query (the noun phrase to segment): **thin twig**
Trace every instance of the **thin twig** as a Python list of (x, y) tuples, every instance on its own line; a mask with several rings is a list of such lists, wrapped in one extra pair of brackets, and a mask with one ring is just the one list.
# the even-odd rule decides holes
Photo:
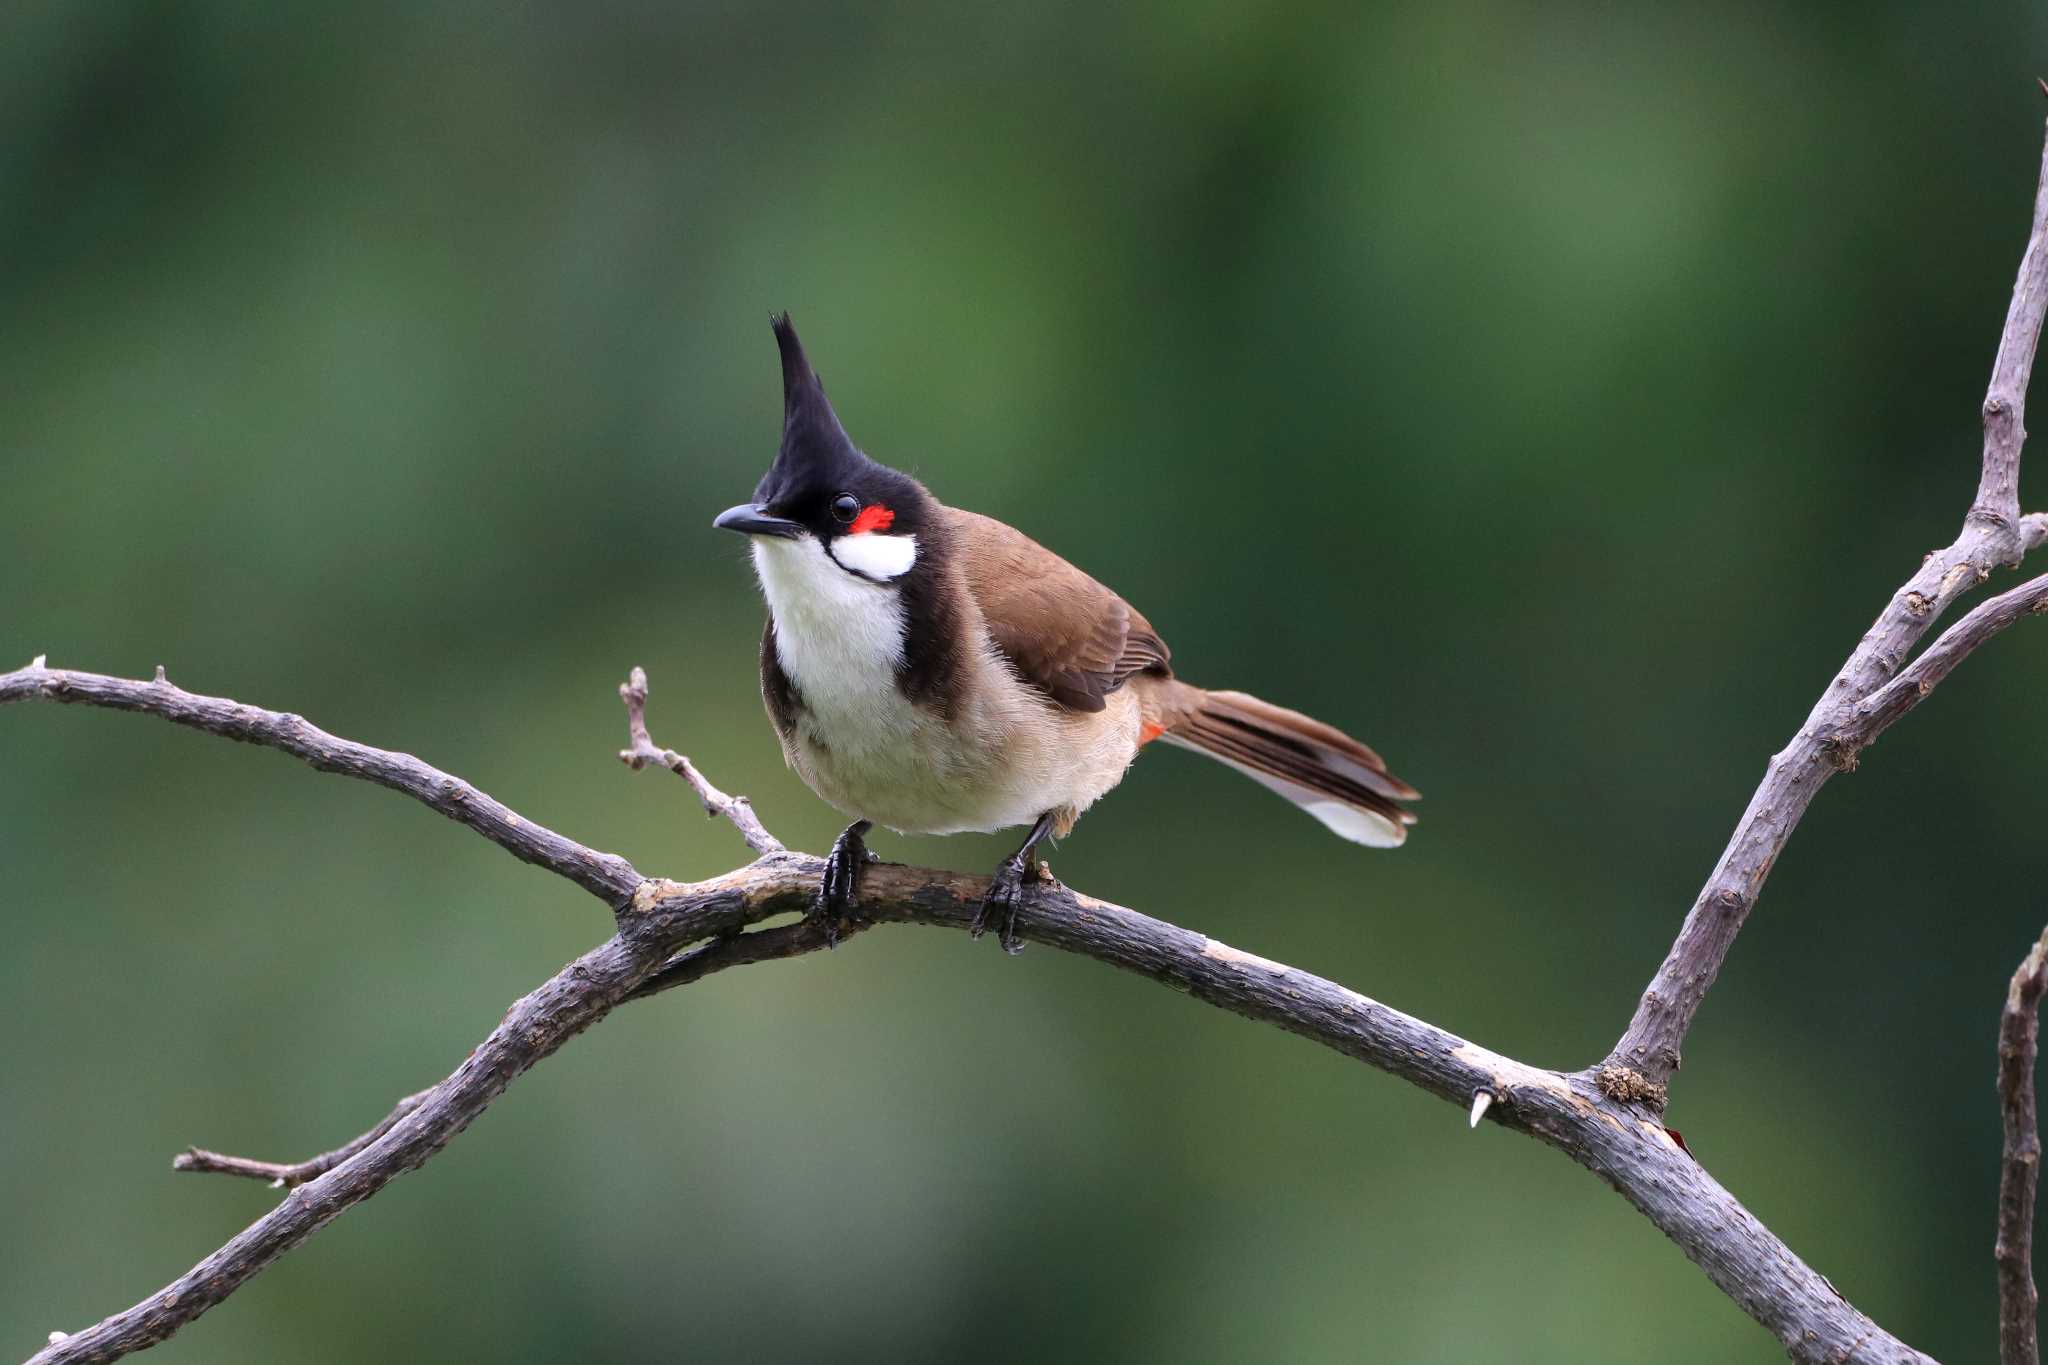
[(2041, 1152), (2037, 1123), (2035, 1077), (2040, 999), (2048, 979), (2048, 929), (2044, 932), (2013, 976), (2001, 1016), (1998, 1050), (1998, 1082), (2003, 1128), (2003, 1151), (1995, 1249), (2000, 1305), (2000, 1345), (2002, 1365), (2038, 1365), (2038, 1295), (2031, 1268), (2031, 1246)]
[(297, 1163), (272, 1163), (227, 1155), (193, 1147), (173, 1158), (173, 1169), (182, 1172), (222, 1174), (269, 1181), (276, 1188), (292, 1188), (317, 1178), (367, 1147), (427, 1098), (431, 1091), (420, 1091), (402, 1098), (388, 1115), (371, 1129), (342, 1146)]
[(2025, 393), (2048, 300), (2048, 143), (2044, 143), (2029, 239), (2023, 253), (1982, 410), (1984, 436), (1978, 490), (1956, 541), (1931, 555), (1889, 601), (1785, 749), (1771, 759), (1763, 778), (1607, 1063), (1633, 1070), (1654, 1086), (1665, 1086), (1680, 1063), (1683, 1039), (1780, 854), (1817, 791), (1841, 765), (1836, 737), (1851, 710), (1894, 678), (1921, 637), (1958, 597), (1985, 580), (1994, 568), (2016, 564), (2048, 531), (2041, 513), (2022, 518), (2017, 497)]
[(685, 755), (653, 745), (644, 716), (649, 684), (644, 670), (636, 665), (630, 671), (629, 680), (618, 688), (627, 711), (629, 746), (618, 753), (621, 760), (636, 771), (654, 762), (684, 778), (697, 795), (709, 817), (722, 817), (731, 822), (748, 846), (761, 855), (785, 853), (785, 846), (763, 827), (746, 796), (729, 796), (710, 783)]
[(144, 713), (223, 737), (276, 749), (302, 759), (317, 770), (354, 777), (405, 793), (526, 861), (559, 874), (616, 909), (628, 901), (644, 879), (623, 857), (593, 850), (519, 815), (465, 781), (411, 756), (341, 739), (292, 714), (264, 710), (225, 698), (187, 692), (166, 680), (160, 668), (154, 681), (129, 680), (86, 672), (48, 668), (42, 655), (25, 668), (0, 675), (0, 704), (37, 699)]

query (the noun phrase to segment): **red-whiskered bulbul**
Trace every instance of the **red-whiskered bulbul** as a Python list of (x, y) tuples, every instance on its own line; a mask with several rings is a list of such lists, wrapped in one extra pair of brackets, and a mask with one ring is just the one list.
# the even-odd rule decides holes
[(1347, 840), (1375, 847), (1398, 847), (1415, 818), (1398, 803), (1419, 796), (1373, 750), (1330, 726), (1240, 692), (1203, 690), (1175, 678), (1167, 647), (1146, 619), (1110, 589), (1008, 525), (939, 503), (917, 480), (870, 459), (847, 437), (786, 314), (771, 319), (781, 356), (785, 411), (780, 451), (749, 502), (718, 515), (713, 526), (746, 534), (769, 611), (760, 658), (763, 697), (788, 764), (818, 796), (853, 819), (831, 850), (816, 906), (831, 940), (855, 895), (873, 823), (904, 833), (941, 834), (1030, 826), (1023, 845), (999, 866), (972, 930), (977, 937), (999, 915), (1004, 950), (1019, 951), (1014, 907), (1038, 842), (1067, 834), (1080, 814), (1118, 782), (1143, 746), (1158, 738), (1207, 754), (1279, 793)]

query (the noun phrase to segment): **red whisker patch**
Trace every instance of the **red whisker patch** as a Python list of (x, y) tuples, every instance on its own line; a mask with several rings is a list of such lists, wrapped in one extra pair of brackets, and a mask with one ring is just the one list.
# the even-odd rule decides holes
[(1165, 731), (1166, 726), (1150, 721), (1142, 723), (1139, 744), (1140, 748), (1160, 737)]
[(879, 504), (872, 504), (862, 509), (850, 526), (847, 534), (857, 534), (885, 530), (894, 523), (895, 513), (887, 507)]

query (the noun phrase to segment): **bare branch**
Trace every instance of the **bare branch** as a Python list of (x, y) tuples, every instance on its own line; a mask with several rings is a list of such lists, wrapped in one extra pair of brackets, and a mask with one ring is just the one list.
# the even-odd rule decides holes
[(160, 667), (155, 681), (145, 682), (69, 670), (51, 670), (39, 655), (28, 667), (0, 675), (0, 703), (39, 699), (144, 713), (223, 737), (274, 748), (299, 758), (318, 770), (359, 778), (406, 794), (476, 832), (521, 859), (566, 877), (616, 910), (630, 900), (643, 879), (623, 857), (592, 850), (519, 815), (466, 782), (412, 757), (338, 738), (292, 714), (264, 710), (223, 698), (190, 693), (166, 681)]
[(2048, 146), (2044, 146), (2030, 235), (2020, 265), (1983, 409), (1984, 441), (1977, 495), (1953, 544), (1929, 555), (1915, 574), (1895, 593), (1785, 749), (1774, 758), (1608, 1061), (1635, 1071), (1654, 1085), (1665, 1085), (1680, 1063), (1683, 1040), (1772, 868), (1818, 789), (1838, 768), (1837, 736), (1849, 711), (1893, 679), (1918, 641), (1954, 600), (1989, 577), (1992, 568), (2016, 564), (2048, 531), (2041, 516), (2021, 518), (2017, 496), (2025, 393), (2048, 299)]
[(2048, 575), (2042, 575), (1979, 605), (1948, 629), (1896, 678), (1854, 706), (1833, 738), (1836, 764), (1853, 767), (1856, 753), (1916, 706), (1972, 651), (2012, 624), (2028, 616), (2048, 613)]
[[(1476, 1092), (1494, 1096), (1484, 1116), (1557, 1148), (1619, 1190), (1800, 1361), (1925, 1362), (1844, 1300), (1640, 1110), (1605, 1096), (1590, 1073), (1567, 1074), (1526, 1066), (1327, 980), (1062, 887), (1032, 886), (1018, 912), (1025, 938), (1123, 968), (1245, 1017), (1278, 1025), (1430, 1091), (1467, 1115)], [(728, 967), (823, 949), (824, 935), (808, 921), (712, 941), (676, 956), (657, 946), (717, 934), (810, 904), (823, 860), (792, 853), (701, 884), (649, 883), (626, 931), (520, 1002), (464, 1066), (380, 1136), (307, 1185), (187, 1275), (132, 1309), (49, 1347), (36, 1361), (108, 1360), (163, 1339), (347, 1208), (429, 1158), (518, 1075), (621, 1001), (650, 993), (659, 962), (665, 989)], [(966, 930), (988, 886), (985, 879), (878, 863), (865, 874), (858, 927), (876, 923), (918, 923)]]
[[(1285, 1029), (1417, 1086), (1455, 1106), (1468, 1124), (1473, 1112), (1558, 1149), (1614, 1187), (1801, 1362), (1927, 1362), (1927, 1358), (1882, 1330), (1794, 1253), (1674, 1141), (1645, 1105), (1616, 1098), (1595, 1069), (1568, 1074), (1527, 1066), (1331, 981), (1062, 886), (1033, 884), (1018, 909), (1018, 932), (1029, 941), (1088, 957), (1170, 986), (1208, 1004)], [(988, 885), (983, 878), (880, 863), (863, 873), (861, 903), (840, 937), (875, 924), (911, 923), (961, 929), (970, 926)], [(736, 966), (797, 956), (826, 947), (823, 932), (807, 921), (713, 940), (676, 955), (632, 992), (635, 999)], [(761, 861), (736, 876), (748, 882), (749, 915), (756, 920), (808, 907), (823, 869), (822, 859), (795, 854)], [(650, 914), (693, 903), (699, 888), (683, 888), (678, 899), (655, 899)]]
[(340, 1147), (300, 1162), (287, 1164), (264, 1162), (226, 1155), (194, 1147), (174, 1157), (172, 1164), (174, 1171), (223, 1174), (268, 1181), (276, 1188), (292, 1188), (317, 1178), (370, 1145), (430, 1095), (432, 1091), (420, 1091), (402, 1098), (388, 1115), (370, 1130)]
[(2003, 1155), (1994, 1258), (1998, 1273), (2000, 1308), (2001, 1365), (2038, 1365), (2038, 1295), (2031, 1269), (2031, 1245), (2041, 1152), (2037, 1123), (2035, 1077), (2040, 999), (2048, 979), (2048, 929), (2013, 976), (2001, 1017), (1998, 1050), (1998, 1085), (2003, 1123)]
[(649, 763), (657, 763), (684, 778), (695, 791), (709, 817), (722, 817), (731, 822), (751, 849), (763, 855), (785, 852), (784, 845), (763, 827), (746, 796), (728, 796), (708, 781), (686, 756), (654, 746), (644, 717), (649, 685), (644, 670), (636, 665), (618, 690), (628, 713), (629, 747), (620, 751), (619, 758), (637, 772)]
[[(1033, 884), (1018, 911), (1023, 936), (1148, 977), (1215, 1006), (1287, 1029), (1409, 1082), (1455, 1105), (1469, 1124), (1477, 1114), (1557, 1148), (1616, 1188), (1750, 1315), (1771, 1330), (1798, 1361), (1925, 1362), (1843, 1299), (1681, 1149), (1630, 1088), (1590, 1071), (1569, 1074), (1527, 1066), (1334, 983), (1147, 916), (1052, 885)], [(809, 920), (745, 933), (746, 926), (810, 907), (823, 869), (822, 859), (784, 852), (700, 884), (643, 881), (619, 911), (619, 934), (522, 999), (448, 1080), (403, 1103), (385, 1123), (333, 1153), (291, 1167), (198, 1153), (180, 1167), (303, 1180), (269, 1213), (158, 1294), (81, 1332), (53, 1338), (36, 1362), (107, 1361), (164, 1340), (353, 1205), (432, 1157), (526, 1070), (622, 1002), (688, 983), (728, 967), (795, 956), (825, 947), (824, 934)], [(988, 887), (985, 879), (878, 864), (863, 877), (863, 898), (847, 931), (892, 921), (968, 929)], [(570, 865), (589, 865), (600, 856), (570, 844)], [(126, 697), (94, 675), (71, 674), (113, 697)], [(218, 701), (239, 724), (250, 709)]]
[(2021, 262), (1983, 406), (1984, 436), (1980, 481), (1970, 516), (2014, 527), (2019, 520), (2018, 480), (2021, 448), (2025, 438), (2025, 399), (2044, 314), (2048, 309), (2048, 145), (2044, 147), (2030, 237)]

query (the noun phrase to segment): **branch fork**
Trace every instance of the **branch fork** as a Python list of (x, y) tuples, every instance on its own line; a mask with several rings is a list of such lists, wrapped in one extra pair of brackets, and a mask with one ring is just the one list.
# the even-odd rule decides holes
[(2038, 608), (2048, 590), (2048, 577), (2038, 578), (1984, 604), (1952, 626), (1910, 667), (1904, 662), (1928, 629), (1959, 597), (2048, 538), (2048, 513), (2021, 514), (2018, 491), (2025, 395), (2048, 302), (2048, 143), (2044, 143), (2032, 220), (1983, 406), (1983, 440), (1977, 490), (1956, 541), (1928, 555), (1911, 578), (1895, 593), (1783, 751), (1773, 761), (1606, 1064), (1636, 1069), (1653, 1085), (1666, 1086), (1680, 1065), (1683, 1040), (1775, 862), (1820, 786), (1835, 772), (1853, 770), (1860, 750), (1919, 701), (1965, 656), (1992, 635)]
[(193, 1147), (173, 1158), (172, 1169), (182, 1172), (221, 1174), (267, 1181), (273, 1188), (290, 1189), (318, 1178), (360, 1152), (385, 1134), (401, 1119), (418, 1107), (433, 1092), (424, 1090), (402, 1098), (387, 1116), (367, 1132), (338, 1148), (297, 1163), (273, 1163), (231, 1156)]

